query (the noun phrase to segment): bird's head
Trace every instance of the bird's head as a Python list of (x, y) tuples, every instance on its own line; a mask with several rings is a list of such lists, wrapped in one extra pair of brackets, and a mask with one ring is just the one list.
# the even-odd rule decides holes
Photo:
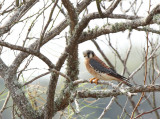
[(83, 52), (83, 54), (84, 58), (89, 59), (94, 57), (95, 55), (95, 53), (91, 50), (87, 50)]

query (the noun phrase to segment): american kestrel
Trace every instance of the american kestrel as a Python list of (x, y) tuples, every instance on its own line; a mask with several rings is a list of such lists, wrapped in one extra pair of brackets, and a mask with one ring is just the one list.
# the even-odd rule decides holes
[(121, 82), (131, 87), (133, 86), (126, 80), (128, 79), (124, 77), (117, 73), (116, 72), (116, 71), (106, 65), (103, 61), (98, 58), (92, 50), (87, 50), (83, 52), (83, 53), (85, 60), (85, 64), (88, 71), (88, 72), (94, 76), (94, 78), (90, 79), (91, 84), (92, 82), (92, 81), (97, 84), (98, 80), (100, 79), (109, 81), (111, 80), (115, 80), (119, 82)]

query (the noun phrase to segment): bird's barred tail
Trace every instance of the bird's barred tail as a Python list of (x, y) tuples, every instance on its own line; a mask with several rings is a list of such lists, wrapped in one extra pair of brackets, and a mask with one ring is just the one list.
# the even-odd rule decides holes
[(123, 81), (123, 83), (130, 87), (134, 87), (133, 86), (130, 82), (126, 81)]
[(134, 87), (133, 86), (127, 79), (128, 78), (121, 76), (124, 78), (121, 78), (122, 80), (121, 79), (122, 83), (123, 83), (130, 87)]

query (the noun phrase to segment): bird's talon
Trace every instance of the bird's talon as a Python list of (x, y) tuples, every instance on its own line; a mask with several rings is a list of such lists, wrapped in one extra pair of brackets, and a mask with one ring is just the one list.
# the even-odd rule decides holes
[(92, 83), (92, 81), (96, 78), (91, 78), (89, 82)]
[(98, 80), (100, 79), (96, 79), (92, 82), (95, 83), (97, 85), (98, 84)]
[[(95, 83), (97, 85), (98, 84), (98, 80), (100, 79), (95, 78), (91, 78), (89, 82), (91, 83)], [(94, 80), (94, 81), (93, 82), (93, 80)]]

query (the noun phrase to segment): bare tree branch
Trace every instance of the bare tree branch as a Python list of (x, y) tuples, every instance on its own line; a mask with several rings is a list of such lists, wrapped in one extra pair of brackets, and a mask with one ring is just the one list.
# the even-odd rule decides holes
[(157, 14), (160, 9), (160, 4), (158, 4), (149, 14), (146, 18), (145, 20), (146, 24), (149, 24), (153, 18), (154, 15)]
[(62, 0), (62, 2), (66, 9), (67, 9), (70, 20), (69, 23), (70, 21), (69, 25), (70, 23), (70, 31), (74, 31), (74, 27), (75, 27), (78, 21), (77, 15), (76, 11), (74, 7), (70, 1), (71, 0)]
[(103, 18), (103, 14), (100, 6), (101, 1), (97, 0), (96, 1), (96, 3), (98, 11), (101, 17)]
[[(137, 69), (133, 71), (131, 75), (130, 74), (129, 79), (132, 78), (135, 73), (136, 73), (144, 66), (145, 62), (145, 61), (141, 63), (141, 64)], [(148, 60), (150, 60), (155, 54), (158, 49), (159, 49), (160, 45), (160, 44), (158, 44), (155, 49), (152, 53), (147, 59)]]
[(8, 67), (2, 60), (0, 57), (0, 76), (3, 77), (4, 77), (5, 73), (6, 70), (7, 72)]
[(8, 94), (4, 103), (0, 111), (0, 114), (3, 113), (3, 112), (5, 109), (10, 97), (10, 92), (8, 92)]
[(116, 98), (117, 97), (112, 97), (112, 98), (106, 107), (101, 114), (98, 119), (102, 119), (107, 111), (108, 111)]
[[(88, 40), (93, 39), (101, 35), (106, 34), (113, 33), (126, 30), (129, 29), (134, 29), (140, 26), (145, 26), (145, 25), (153, 23), (154, 22), (148, 22), (148, 20), (146, 22), (146, 19), (149, 19), (152, 15), (153, 13), (156, 14), (157, 12), (157, 8), (159, 11), (159, 5), (157, 5), (146, 18), (142, 18), (134, 20), (127, 22), (116, 23), (114, 24), (109, 25), (105, 25), (101, 28), (90, 30), (90, 31), (86, 33), (87, 32), (82, 33), (81, 38), (80, 36), (79, 41), (80, 43), (85, 41)], [(85, 16), (87, 17), (86, 18), (89, 20), (95, 19), (96, 18), (100, 18), (94, 14), (89, 14)], [(108, 12), (106, 12), (106, 16), (108, 16)], [(85, 35), (85, 39), (84, 37)]]
[[(32, 8), (38, 1), (36, 0), (30, 0), (26, 2), (22, 0), (22, 2), (18, 1), (20, 4), (15, 7), (15, 0), (5, 8), (6, 0), (2, 0), (0, 3), (0, 8), (2, 11), (0, 15), (2, 15), (1, 21), (5, 24), (0, 25), (0, 35), (1, 37), (0, 44), (3, 49), (0, 49), (0, 54), (2, 55), (2, 60), (0, 57), (0, 75), (4, 80), (6, 88), (8, 89), (13, 100), (13, 119), (17, 114), (19, 118), (36, 119), (41, 119), (45, 118), (50, 119), (59, 111), (63, 110), (75, 100), (83, 98), (102, 98), (123, 95), (128, 96), (127, 101), (129, 100), (133, 109), (135, 106), (135, 102), (129, 94), (139, 92), (160, 91), (160, 86), (158, 85), (138, 86), (130, 88), (117, 85), (110, 82), (102, 81), (97, 82), (100, 84), (108, 85), (114, 89), (101, 90), (85, 89), (77, 86), (78, 84), (85, 83), (89, 83), (89, 80), (82, 79), (78, 80), (79, 67), (78, 56), (78, 47), (80, 43), (94, 39), (100, 36), (112, 33), (116, 33), (127, 30), (135, 32), (133, 29), (143, 31), (147, 31), (159, 34), (158, 30), (154, 30), (154, 25), (158, 26), (160, 22), (159, 18), (160, 4), (154, 4), (155, 8), (152, 8), (151, 0), (149, 2), (148, 11), (148, 15), (144, 17), (139, 15), (139, 11), (145, 11), (140, 9), (144, 0), (138, 1), (130, 1), (112, 0), (112, 3), (107, 4), (109, 1), (104, 0), (100, 1), (96, 0), (77, 0), (73, 2), (70, 0), (62, 0), (61, 5), (64, 6), (68, 13), (67, 16), (62, 13), (61, 9), (57, 6), (58, 0), (52, 1), (40, 1), (36, 9), (38, 12), (34, 13), (26, 12)], [(51, 75), (47, 91), (45, 103), (42, 108), (37, 107), (33, 107), (32, 102), (27, 96), (23, 86), (32, 82), (50, 73)], [(47, 64), (50, 70), (47, 72), (39, 75), (23, 85), (18, 79), (22, 72), (27, 68), (29, 60), (26, 63), (26, 59), (30, 54), (37, 57)], [(43, 47), (45, 49), (48, 42), (55, 39), (56, 36), (64, 34), (68, 28), (69, 25), (70, 29), (68, 33), (67, 42), (66, 46), (63, 46), (63, 51), (57, 59), (57, 61), (54, 65), (51, 60), (39, 51), (37, 51)], [(157, 39), (156, 43), (150, 38), (149, 42), (154, 43), (154, 48), (146, 60), (147, 61), (151, 60), (149, 67), (149, 74), (144, 76), (149, 78), (149, 82), (154, 84), (154, 83), (159, 76), (155, 71), (159, 71), (154, 66), (157, 57), (154, 57), (157, 52), (160, 46)], [(115, 50), (119, 57), (115, 57), (121, 60), (124, 67), (123, 74), (126, 73), (130, 74), (127, 62), (130, 57), (131, 47), (130, 47), (124, 60), (120, 57), (119, 51)], [(63, 76), (66, 80), (64, 86), (58, 96), (56, 90), (59, 85), (58, 81), (59, 75)], [(7, 66), (8, 62), (3, 58), (10, 51), (14, 54), (15, 58), (11, 65)], [(89, 25), (93, 23), (92, 21), (103, 21), (103, 27), (96, 27), (90, 30)], [(142, 61), (142, 63), (129, 77), (134, 79), (134, 75), (143, 67), (145, 62)], [(22, 24), (24, 26), (20, 32), (13, 31), (9, 32), (13, 26), (17, 27)], [(127, 15), (122, 10), (122, 15), (119, 11), (119, 3), (121, 8), (127, 9), (126, 12), (130, 12), (135, 15)], [(95, 6), (97, 1), (99, 12), (91, 12), (90, 7)], [(106, 106), (100, 118), (104, 116), (105, 112), (110, 109), (111, 104), (113, 101), (112, 99), (110, 104)], [(39, 36), (33, 36), (36, 26), (37, 25), (43, 26), (37, 30)], [(95, 41), (94, 43), (105, 59), (104, 53), (101, 50), (101, 48)], [(120, 118), (123, 118), (127, 102), (122, 107), (122, 113)], [(155, 97), (155, 93), (153, 93), (153, 109), (156, 109)], [(60, 71), (64, 64), (66, 68), (66, 74)], [(18, 34), (17, 39), (10, 39), (14, 34)], [(60, 22), (58, 21), (61, 15), (66, 18)], [(126, 8), (123, 3), (128, 3), (131, 5)], [(53, 14), (53, 11), (57, 10), (58, 7), (58, 14)], [(154, 24), (151, 29), (146, 25), (150, 25)], [(63, 111), (62, 115), (66, 116), (66, 112)], [(28, 47), (23, 47), (28, 44), (32, 44)], [(31, 69), (37, 70), (40, 66)], [(18, 72), (22, 65), (23, 69)], [(25, 19), (21, 20), (24, 15), (25, 15)], [(117, 24), (113, 19), (118, 20)], [(49, 10), (51, 14), (46, 14)], [(30, 21), (32, 21), (30, 26), (28, 26)], [(70, 111), (75, 111), (73, 106), (70, 106), (74, 109)], [(77, 109), (81, 112), (81, 107)], [(100, 7), (103, 7), (103, 13)], [(42, 21), (44, 23), (36, 24)], [(70, 118), (73, 114), (67, 116)], [(113, 14), (113, 12), (118, 13), (120, 14)], [(48, 27), (50, 27), (49, 31), (47, 32)], [(102, 14), (105, 19), (102, 19)], [(138, 107), (136, 112), (139, 112)], [(21, 51), (19, 53), (15, 50)], [(21, 46), (16, 44), (22, 44)], [(127, 110), (129, 114), (131, 112)], [(0, 119), (2, 116), (0, 113)], [(111, 67), (113, 67), (110, 62)], [(148, 96), (147, 99), (150, 100)], [(156, 114), (156, 110), (154, 110)]]
[(136, 119), (146, 114), (148, 114), (153, 112), (159, 109), (160, 109), (160, 107), (158, 107), (156, 108), (146, 112), (144, 112), (136, 116), (134, 119)]
[[(120, 91), (114, 90), (110, 90), (106, 89), (108, 90), (82, 90), (77, 92), (77, 97), (80, 98), (100, 98), (109, 97), (113, 96), (124, 95), (124, 93)], [(130, 88), (126, 88), (126, 91), (132, 93), (136, 93), (147, 92), (151, 92), (160, 91), (160, 85), (145, 85), (143, 86), (138, 86)]]
[(28, 53), (29, 54), (35, 55), (36, 56), (46, 63), (50, 68), (54, 68), (55, 66), (48, 58), (39, 52), (37, 52), (37, 51), (30, 48), (20, 47), (22, 46), (13, 45), (9, 43), (2, 41), (0, 41), (0, 45), (7, 47), (11, 49), (17, 50)]
[(42, 30), (39, 42), (38, 49), (39, 50), (42, 43), (42, 41), (44, 37), (46, 31), (52, 19), (52, 16), (56, 6), (58, 2), (58, 0), (56, 0), (50, 12), (50, 14), (47, 22), (43, 30)]
[[(6, 71), (8, 72), (5, 78), (4, 77), (6, 85), (6, 86), (10, 91), (12, 98), (14, 102), (19, 108), (23, 114), (25, 118), (30, 118), (37, 119), (39, 117), (39, 113), (35, 110), (32, 107), (25, 95), (23, 91), (19, 88), (21, 86), (15, 85), (11, 85), (15, 83), (18, 84), (19, 84), (17, 80), (16, 81), (15, 72), (15, 71), (11, 69), (13, 68), (10, 68)], [(18, 94), (17, 92), (18, 90)], [(10, 80), (11, 79), (13, 80)]]
[(153, 28), (145, 27), (143, 28), (136, 28), (136, 30), (141, 31), (146, 31), (158, 34), (160, 34), (160, 31), (158, 30), (154, 30)]
[(1, 26), (0, 27), (0, 36), (4, 35), (3, 34), (8, 32), (15, 24), (16, 23), (24, 16), (26, 12), (34, 6), (38, 1), (39, 0), (31, 0), (25, 4), (21, 7), (17, 9), (14, 13), (6, 22), (6, 23)]
[[(76, 28), (75, 27), (74, 32), (71, 37), (67, 46), (66, 46), (64, 51), (61, 56), (60, 56), (55, 68), (58, 72), (62, 66), (68, 55), (69, 54), (73, 53), (73, 50), (74, 52), (76, 45), (77, 47), (77, 40), (81, 34), (84, 28), (87, 26), (88, 23), (89, 22), (84, 19), (82, 19), (78, 24)], [(58, 77), (60, 75), (56, 74), (53, 74), (52, 76), (52, 80), (50, 82), (48, 90), (47, 103), (44, 109), (45, 109), (45, 115), (48, 117), (52, 117), (54, 115), (55, 111), (53, 110), (55, 106), (54, 99), (55, 90), (56, 88), (53, 89), (54, 86), (55, 88), (57, 83)], [(60, 101), (66, 102), (63, 104), (68, 105), (68, 100), (66, 100), (63, 98), (65, 94), (61, 93), (63, 94), (60, 94), (59, 99), (57, 103), (62, 102)], [(66, 98), (68, 99), (69, 95), (68, 96), (68, 92), (66, 92), (67, 96)], [(62, 108), (65, 106), (61, 106)]]

